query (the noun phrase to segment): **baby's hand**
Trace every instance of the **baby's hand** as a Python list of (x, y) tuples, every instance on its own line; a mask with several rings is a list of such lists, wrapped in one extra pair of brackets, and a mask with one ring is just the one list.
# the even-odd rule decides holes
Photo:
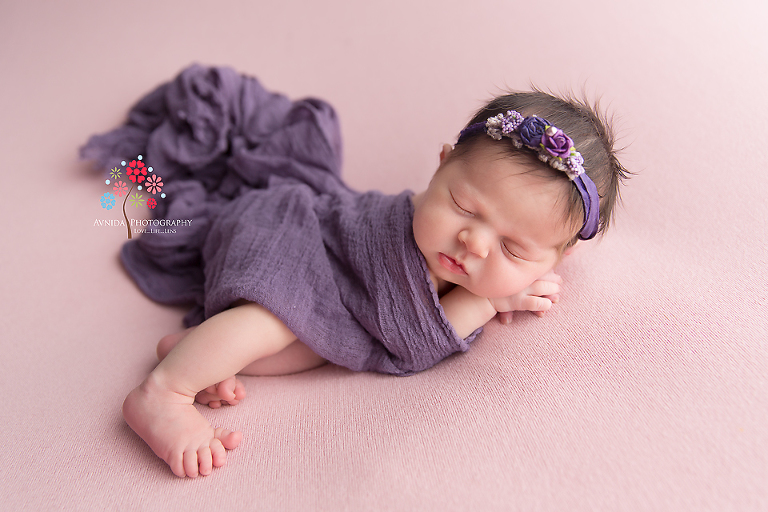
[(500, 313), (499, 318), (503, 324), (509, 324), (512, 319), (512, 311), (530, 311), (540, 317), (544, 315), (546, 311), (550, 309), (553, 303), (557, 303), (559, 300), (561, 277), (551, 270), (522, 291), (509, 297), (493, 299), (488, 299), (496, 310)]

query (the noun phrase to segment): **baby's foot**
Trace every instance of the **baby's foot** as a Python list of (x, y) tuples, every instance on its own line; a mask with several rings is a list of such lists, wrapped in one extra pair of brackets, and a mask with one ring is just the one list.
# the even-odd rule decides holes
[(209, 475), (214, 467), (224, 466), (226, 460), (226, 450), (236, 448), (242, 438), (240, 432), (234, 432), (221, 428), (214, 429), (199, 413), (193, 405), (193, 398), (170, 390), (160, 384), (151, 374), (145, 381), (128, 395), (123, 405), (123, 414), (128, 424), (150, 447), (155, 453), (169, 465), (174, 474), (181, 477), (188, 476)]
[(238, 404), (246, 395), (245, 389), (242, 383), (234, 376), (214, 385), (213, 385), (198, 393), (195, 398), (197, 402), (208, 406), (215, 409), (221, 407), (223, 404), (234, 405)]

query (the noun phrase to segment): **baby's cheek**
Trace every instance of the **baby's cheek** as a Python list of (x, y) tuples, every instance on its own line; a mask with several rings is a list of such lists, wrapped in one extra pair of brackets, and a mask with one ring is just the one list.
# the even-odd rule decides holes
[(428, 243), (434, 243), (445, 230), (445, 219), (437, 212), (431, 210), (421, 212), (420, 216), (414, 220), (414, 233), (417, 238), (417, 242)]
[(517, 294), (524, 290), (530, 284), (518, 278), (519, 276), (512, 275), (508, 272), (496, 272), (485, 278), (483, 283), (486, 291), (486, 296), (490, 298), (506, 298)]

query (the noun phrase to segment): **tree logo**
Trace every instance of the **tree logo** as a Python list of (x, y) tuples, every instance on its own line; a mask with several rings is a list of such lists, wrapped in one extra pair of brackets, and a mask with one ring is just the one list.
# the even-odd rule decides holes
[[(164, 199), (167, 195), (161, 191), (164, 185), (161, 177), (153, 172), (153, 168), (145, 165), (142, 154), (130, 162), (122, 161), (121, 166), (112, 168), (109, 174), (110, 178), (105, 180), (106, 185), (112, 187), (112, 192), (106, 192), (100, 198), (102, 209), (111, 210), (116, 204), (116, 198), (126, 197), (122, 203), (122, 210), (127, 230), (127, 238), (132, 239), (131, 223), (128, 218), (126, 211), (126, 203), (130, 197), (132, 207), (137, 209), (144, 206), (152, 210), (158, 205), (158, 199)], [(137, 191), (131, 195), (135, 187)], [(144, 193), (148, 194), (145, 200)]]

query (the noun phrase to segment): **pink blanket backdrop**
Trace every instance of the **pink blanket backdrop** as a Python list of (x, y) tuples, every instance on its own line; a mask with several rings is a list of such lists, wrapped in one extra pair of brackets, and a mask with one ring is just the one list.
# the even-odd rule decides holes
[[(765, 2), (615, 1), (552, 2), (397, 0), (390, 2), (101, 2), (84, 0), (63, 2), (3, 2), (0, 8), (0, 140), (2, 171), (0, 279), (2, 293), (0, 381), (5, 396), (0, 411), (3, 444), (0, 507), (6, 510), (131, 510), (768, 511), (768, 278), (768, 167), (764, 140), (768, 139), (768, 36), (764, 35), (768, 12)], [(203, 413), (214, 422), (243, 430), (244, 443), (229, 455), (228, 465), (206, 478), (178, 480), (121, 420), (121, 401), (155, 364), (154, 347), (159, 337), (180, 328), (184, 309), (157, 305), (143, 296), (123, 271), (116, 256), (126, 236), (124, 228), (94, 225), (108, 216), (100, 205), (104, 179), (76, 155), (90, 134), (115, 128), (138, 97), (192, 63), (230, 66), (293, 98), (319, 96), (337, 107), (345, 140), (345, 178), (355, 188), (395, 192), (425, 188), (436, 165), (441, 142), (450, 142), (481, 102), (505, 87), (584, 91), (614, 112), (625, 165), (637, 174), (625, 189), (614, 227), (601, 242), (585, 244), (559, 267), (566, 284), (562, 301), (543, 319), (519, 313), (510, 327), (492, 321), (470, 351), (411, 378), (356, 373), (330, 366), (295, 376), (244, 379), (248, 397), (241, 405)]]

